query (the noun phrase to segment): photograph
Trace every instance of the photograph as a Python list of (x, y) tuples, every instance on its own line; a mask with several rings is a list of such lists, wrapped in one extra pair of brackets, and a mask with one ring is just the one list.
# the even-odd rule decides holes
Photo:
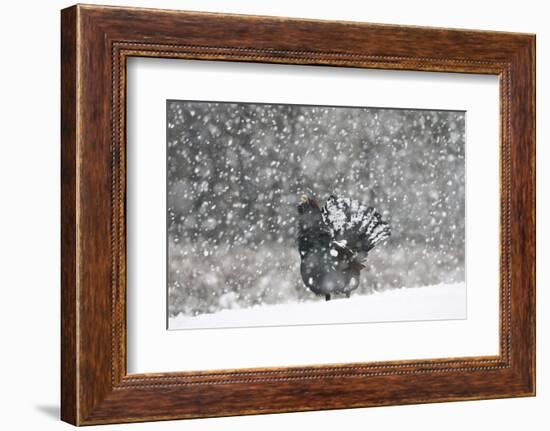
[(364, 107), (173, 100), (166, 100), (167, 189), (167, 329), (197, 329), (466, 319), (467, 305), (465, 270), (465, 169), (466, 111)]
[(481, 418), (504, 431), (525, 428), (525, 419), (544, 424), (549, 399), (539, 389), (550, 382), (550, 373), (539, 375), (546, 326), (536, 287), (544, 284), (544, 265), (536, 265), (544, 235), (536, 217), (545, 219), (545, 193), (537, 203), (536, 192), (550, 171), (537, 170), (536, 113), (545, 118), (545, 74), (540, 54), (550, 43), (550, 31), (540, 5), (530, 1), (494, 12), (496, 6), (466, 1), (450, 13), (433, 0), (428, 4), (341, 3), (281, 1), (226, 5), (204, 0), (177, 10), (172, 4), (118, 2), (114, 5), (36, 3), (33, 13), (11, 1), (6, 10), (21, 8), (20, 19), (6, 19), (9, 62), (6, 93), (13, 118), (6, 122), (6, 201), (14, 204), (6, 223), (8, 242), (6, 291), (17, 294), (6, 309), (4, 326), (18, 353), (6, 356), (10, 404), (5, 429), (51, 429), (90, 425), (169, 429), (251, 429), (312, 428), (316, 430), (380, 428), (433, 431), (450, 422), (452, 430), (477, 428)]

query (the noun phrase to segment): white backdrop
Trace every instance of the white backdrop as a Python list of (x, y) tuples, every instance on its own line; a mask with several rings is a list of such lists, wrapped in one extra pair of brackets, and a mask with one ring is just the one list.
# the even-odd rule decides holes
[[(0, 158), (0, 181), (3, 200), (0, 224), (0, 285), (5, 298), (0, 304), (3, 343), (0, 364), (3, 374), (0, 392), (4, 406), (0, 420), (3, 429), (71, 429), (57, 420), (59, 405), (59, 72), (59, 9), (72, 3), (53, 0), (48, 2), (11, 2), (4, 4), (0, 20), (2, 36), (3, 59), (0, 71), (1, 116), (0, 139), (3, 152)], [(549, 281), (549, 271), (540, 263), (538, 274), (538, 397), (530, 398), (276, 415), (99, 427), (98, 429), (199, 430), (310, 428), (321, 430), (338, 428), (361, 429), (453, 430), (467, 430), (487, 426), (498, 430), (545, 429), (549, 421), (550, 383), (548, 342), (550, 321), (544, 312), (550, 305), (543, 288)], [(113, 1), (104, 0), (100, 3), (240, 13), (368, 21), (372, 22), (531, 32), (537, 32), (537, 111), (539, 119), (550, 118), (549, 66), (550, 34), (544, 2), (532, 0), (482, 2), (469, 0), (443, 5), (438, 1), (359, 2), (355, 0), (341, 0), (337, 2), (311, 2), (291, 0), (190, 0), (186, 1), (150, 0)], [(541, 168), (550, 163), (550, 151), (544, 143), (549, 139), (550, 127), (546, 121), (539, 121), (537, 129), (538, 141), (538, 256), (541, 263), (549, 260), (550, 231), (541, 221), (550, 217), (550, 195), (542, 193), (550, 183), (550, 172)]]

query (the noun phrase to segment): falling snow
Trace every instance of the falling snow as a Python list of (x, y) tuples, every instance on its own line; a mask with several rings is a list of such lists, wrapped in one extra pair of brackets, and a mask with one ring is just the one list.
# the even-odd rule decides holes
[(296, 244), (296, 207), (302, 194), (307, 192), (323, 202), (333, 193), (376, 208), (392, 226), (392, 236), (383, 247), (376, 248), (369, 254), (366, 268), (362, 271), (358, 289), (352, 295), (366, 296), (391, 289), (464, 282), (465, 116), (463, 112), (302, 106), (168, 101), (167, 109), (168, 237), (169, 316), (193, 316), (225, 310), (322, 300), (305, 287), (300, 276), (300, 258)]

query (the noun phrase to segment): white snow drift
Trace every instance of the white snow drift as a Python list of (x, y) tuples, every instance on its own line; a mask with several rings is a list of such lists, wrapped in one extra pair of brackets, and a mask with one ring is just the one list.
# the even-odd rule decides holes
[(453, 320), (466, 318), (466, 287), (464, 283), (455, 283), (413, 288), (394, 289), (362, 296), (352, 294), (351, 298), (336, 298), (328, 302), (316, 301), (271, 305), (264, 305), (247, 308), (226, 310), (211, 314), (204, 314), (196, 316), (187, 316), (181, 313), (169, 319), (169, 329), (189, 329), (268, 326), (323, 324), (385, 322), (429, 320)]

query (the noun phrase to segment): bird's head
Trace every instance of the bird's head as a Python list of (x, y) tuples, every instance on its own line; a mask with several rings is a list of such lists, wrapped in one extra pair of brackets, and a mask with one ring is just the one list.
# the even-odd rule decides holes
[(326, 239), (323, 233), (323, 223), (321, 211), (317, 202), (314, 198), (306, 195), (303, 195), (297, 208), (298, 212), (297, 223), (298, 221), (298, 241), (300, 252), (304, 252), (318, 246), (320, 241), (321, 242)]
[(304, 214), (315, 213), (319, 212), (319, 207), (316, 200), (312, 197), (310, 197), (304, 194), (301, 198), (300, 202), (298, 206), (298, 210), (299, 214)]

